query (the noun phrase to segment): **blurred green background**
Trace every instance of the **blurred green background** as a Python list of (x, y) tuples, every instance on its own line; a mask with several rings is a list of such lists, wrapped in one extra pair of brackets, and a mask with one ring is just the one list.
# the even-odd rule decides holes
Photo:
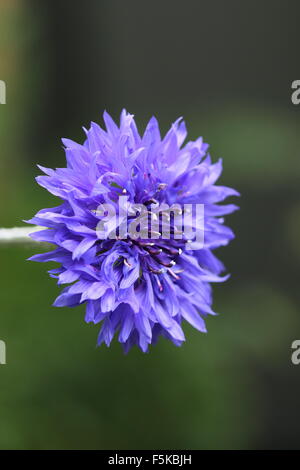
[(208, 335), (202, 335), (186, 326), (187, 343), (180, 349), (163, 340), (146, 355), (134, 349), (125, 357), (116, 341), (110, 349), (95, 347), (99, 327), (84, 324), (84, 308), (58, 309), (51, 306), (59, 291), (53, 279), (48, 278), (46, 265), (27, 262), (26, 258), (39, 251), (37, 246), (0, 245), (1, 283), (0, 338), (7, 343), (7, 365), (0, 367), (0, 449), (231, 449), (300, 448), (299, 425), (300, 368), (291, 363), (291, 342), (300, 337), (299, 289), (300, 245), (299, 132), (300, 108), (291, 104), (291, 82), (300, 78), (298, 54), (300, 2), (294, 1), (192, 1), (166, 0), (162, 2), (112, 1), (0, 0), (0, 78), (7, 84), (7, 105), (0, 105), (0, 189), (1, 227), (19, 226), (41, 208), (54, 206), (58, 201), (35, 184), (36, 164), (57, 167), (65, 165), (60, 137), (84, 140), (81, 128), (93, 120), (102, 122), (101, 114), (105, 108), (117, 118), (123, 107), (135, 115), (141, 129), (153, 113), (161, 121), (163, 131), (179, 116), (184, 116), (192, 139), (201, 134), (211, 145), (211, 157), (224, 159), (222, 183), (237, 188), (242, 194), (239, 211), (226, 219), (238, 235), (232, 244), (218, 252), (232, 275), (228, 282), (214, 287), (214, 307), (221, 315), (208, 320)]

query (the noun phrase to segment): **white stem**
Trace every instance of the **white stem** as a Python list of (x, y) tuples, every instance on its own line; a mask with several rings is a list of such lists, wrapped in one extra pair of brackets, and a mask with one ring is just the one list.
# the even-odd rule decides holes
[(25, 242), (36, 242), (30, 236), (29, 238), (29, 234), (42, 229), (42, 227), (35, 226), (33, 227), (27, 227), (5, 228), (0, 228), (0, 244), (4, 243)]

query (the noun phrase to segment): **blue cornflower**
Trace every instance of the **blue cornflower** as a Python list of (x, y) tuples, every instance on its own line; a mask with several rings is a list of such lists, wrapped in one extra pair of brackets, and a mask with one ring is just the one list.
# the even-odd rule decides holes
[[(158, 123), (154, 117), (150, 119), (143, 136), (139, 134), (133, 116), (123, 110), (119, 127), (105, 111), (104, 116), (106, 131), (94, 122), (85, 132), (87, 137), (83, 145), (64, 138), (67, 167), (54, 170), (38, 166), (46, 174), (37, 178), (37, 183), (62, 200), (62, 204), (54, 208), (41, 210), (28, 222), (47, 228), (31, 235), (36, 240), (55, 244), (55, 249), (49, 252), (36, 255), (29, 259), (42, 262), (53, 261), (60, 263), (60, 268), (49, 270), (50, 276), (58, 279), (58, 284), (69, 284), (54, 302), (54, 306), (75, 306), (86, 303), (86, 322), (102, 323), (98, 339), (98, 345), (104, 342), (109, 346), (116, 332), (126, 352), (136, 343), (144, 352), (161, 334), (179, 346), (186, 340), (181, 325), (184, 319), (201, 332), (206, 332), (204, 317), (214, 313), (211, 308), (212, 303), (211, 282), (225, 281), (228, 276), (220, 277), (224, 267), (211, 251), (217, 247), (226, 245), (234, 236), (232, 231), (223, 224), (223, 216), (237, 209), (233, 204), (219, 205), (227, 196), (238, 195), (237, 191), (227, 187), (214, 185), (223, 170), (221, 160), (212, 165), (207, 146), (200, 138), (184, 145), (186, 130), (184, 122), (180, 119), (173, 124), (165, 137), (161, 138)], [(168, 240), (149, 236), (149, 232), (141, 231), (139, 237), (133, 237), (127, 230), (122, 237), (118, 235), (123, 218), (108, 219), (106, 211), (98, 210), (106, 204), (112, 205), (119, 217), (120, 213), (119, 199), (125, 197), (130, 223), (134, 220), (131, 210), (133, 205), (141, 204), (149, 210), (140, 223), (142, 228), (160, 204), (178, 204), (182, 207), (195, 204), (205, 205), (203, 222), (204, 242), (192, 241), (185, 236), (179, 237), (179, 231), (174, 218), (167, 217), (170, 223), (170, 236)], [(164, 222), (160, 218), (156, 235), (160, 236)], [(99, 236), (99, 223), (106, 221), (101, 225), (106, 237)], [(191, 226), (195, 226), (196, 219), (192, 218)], [(114, 231), (115, 237), (107, 236)]]

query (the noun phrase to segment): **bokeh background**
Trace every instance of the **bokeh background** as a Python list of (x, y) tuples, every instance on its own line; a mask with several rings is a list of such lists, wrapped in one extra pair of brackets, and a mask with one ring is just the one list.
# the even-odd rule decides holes
[(289, 0), (218, 0), (110, 1), (0, 0), (0, 79), (7, 83), (7, 105), (0, 105), (0, 227), (18, 226), (41, 208), (57, 205), (57, 200), (36, 184), (37, 164), (56, 167), (65, 166), (60, 137), (84, 140), (82, 128), (92, 120), (102, 123), (102, 113), (105, 108), (117, 119), (123, 107), (135, 115), (141, 129), (153, 114), (161, 121), (163, 132), (180, 115), (186, 119), (190, 139), (202, 135), (211, 145), (212, 158), (224, 158), (223, 184), (235, 187), (241, 192), (240, 211), (227, 218), (236, 233), (236, 240), (219, 253), (232, 275), (227, 283), (215, 286), (215, 309), (221, 315), (208, 320), (208, 335), (186, 328), (187, 343), (180, 349), (163, 340), (146, 355), (134, 349), (125, 357), (116, 341), (110, 349), (95, 347), (99, 327), (84, 324), (84, 308), (55, 309), (51, 305), (59, 290), (53, 279), (48, 278), (46, 265), (27, 262), (26, 258), (40, 250), (36, 246), (0, 245), (1, 272), (0, 338), (7, 342), (7, 366), (0, 366), (0, 449), (268, 449), (299, 448), (300, 397), (300, 368), (291, 363), (291, 342), (300, 338), (299, 279), (300, 257), (300, 133), (300, 108), (291, 103), (291, 82), (300, 78), (299, 31), (300, 2)]

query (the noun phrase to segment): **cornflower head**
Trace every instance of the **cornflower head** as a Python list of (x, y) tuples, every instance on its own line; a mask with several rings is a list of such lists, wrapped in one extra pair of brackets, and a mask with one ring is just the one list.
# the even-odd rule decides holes
[(208, 314), (213, 315), (211, 283), (225, 281), (228, 276), (220, 276), (225, 266), (213, 255), (213, 250), (228, 243), (234, 236), (232, 230), (224, 225), (223, 216), (237, 209), (233, 204), (219, 205), (229, 196), (240, 195), (233, 189), (215, 184), (222, 171), (222, 161), (212, 164), (207, 146), (201, 138), (184, 144), (187, 132), (184, 122), (180, 119), (175, 122), (165, 136), (161, 137), (157, 119), (151, 118), (142, 137), (138, 132), (133, 115), (122, 110), (119, 127), (105, 111), (104, 116), (106, 131), (93, 121), (86, 132), (86, 140), (82, 145), (63, 138), (66, 156), (66, 167), (53, 170), (39, 166), (45, 175), (37, 177), (37, 182), (63, 201), (58, 207), (40, 210), (29, 222), (46, 228), (31, 234), (32, 239), (53, 244), (55, 248), (50, 252), (34, 255), (29, 259), (40, 262), (55, 261), (60, 267), (48, 271), (51, 277), (57, 278), (59, 284), (67, 284), (53, 304), (58, 307), (86, 304), (85, 322), (101, 323), (98, 345), (104, 342), (108, 347), (116, 333), (126, 353), (135, 343), (144, 351), (162, 335), (179, 347), (185, 340), (182, 324), (184, 320), (200, 331), (206, 332), (205, 319)]

